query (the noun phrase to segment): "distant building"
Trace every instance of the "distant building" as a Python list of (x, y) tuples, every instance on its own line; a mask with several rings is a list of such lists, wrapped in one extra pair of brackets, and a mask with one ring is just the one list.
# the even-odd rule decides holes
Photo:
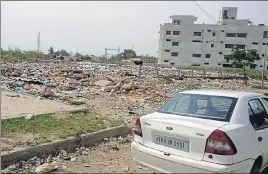
[(138, 58), (131, 58), (127, 59), (123, 59), (120, 61), (125, 62), (129, 62), (140, 61), (142, 59)]
[[(193, 23), (198, 19), (194, 16), (178, 15), (171, 16), (172, 23), (165, 23), (160, 26), (160, 33), (158, 57), (158, 64), (165, 64), (183, 66), (225, 67), (231, 66), (225, 61), (224, 56), (231, 54), (232, 46), (236, 46), (241, 49), (257, 49), (262, 60), (256, 62), (256, 69), (263, 69), (263, 60), (265, 56), (265, 50), (267, 43), (268, 27), (263, 24), (253, 25), (251, 21), (244, 19), (237, 19), (237, 7), (223, 7), (220, 17), (220, 24), (197, 24)], [(268, 70), (268, 60), (265, 69)]]

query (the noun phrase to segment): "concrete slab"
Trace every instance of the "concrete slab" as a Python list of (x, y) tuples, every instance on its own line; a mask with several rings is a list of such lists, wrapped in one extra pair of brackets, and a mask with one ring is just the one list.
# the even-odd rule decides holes
[(26, 116), (29, 114), (38, 114), (53, 113), (63, 111), (73, 111), (77, 110), (86, 109), (82, 106), (77, 106), (69, 105), (52, 100), (47, 99), (41, 100), (37, 98), (30, 96), (8, 91), (1, 91), (1, 120), (19, 117)]

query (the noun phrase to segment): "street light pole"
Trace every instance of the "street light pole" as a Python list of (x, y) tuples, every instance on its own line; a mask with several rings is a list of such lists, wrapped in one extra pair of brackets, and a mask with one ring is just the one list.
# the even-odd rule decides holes
[[(262, 76), (262, 80), (261, 85), (263, 88), (264, 82), (264, 74), (266, 66), (267, 52), (268, 38), (268, 34), (266, 36), (265, 51), (263, 63)], [(268, 29), (267, 32), (268, 33)]]

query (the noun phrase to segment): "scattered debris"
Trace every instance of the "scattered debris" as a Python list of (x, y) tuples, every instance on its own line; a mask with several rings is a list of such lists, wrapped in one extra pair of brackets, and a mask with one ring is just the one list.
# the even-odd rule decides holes
[(25, 119), (29, 120), (32, 119), (33, 115), (34, 117), (34, 114), (30, 114), (26, 116)]
[(36, 168), (35, 173), (37, 173), (41, 174), (50, 172), (56, 170), (58, 167), (58, 162), (54, 161), (51, 163), (46, 163), (37, 167)]

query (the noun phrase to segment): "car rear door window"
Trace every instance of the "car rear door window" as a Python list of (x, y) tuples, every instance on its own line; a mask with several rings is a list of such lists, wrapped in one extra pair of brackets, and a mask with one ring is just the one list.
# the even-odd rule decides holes
[(264, 106), (260, 100), (258, 99), (253, 99), (248, 102), (248, 108), (250, 121), (253, 126), (255, 129), (259, 129), (266, 128), (267, 126), (264, 122), (264, 120), (268, 118), (268, 115), (266, 110)]
[(158, 111), (158, 112), (171, 114), (202, 118), (211, 119), (221, 120), (225, 121), (229, 120), (230, 117), (237, 100), (235, 98), (218, 96), (207, 95), (189, 94), (177, 94), (163, 105)]

